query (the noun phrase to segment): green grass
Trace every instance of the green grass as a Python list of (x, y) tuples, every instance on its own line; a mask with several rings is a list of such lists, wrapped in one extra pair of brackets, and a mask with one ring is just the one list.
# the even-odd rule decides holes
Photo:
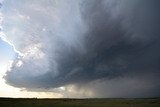
[(160, 100), (159, 98), (147, 99), (20, 99), (4, 98), (0, 98), (0, 107), (160, 107)]

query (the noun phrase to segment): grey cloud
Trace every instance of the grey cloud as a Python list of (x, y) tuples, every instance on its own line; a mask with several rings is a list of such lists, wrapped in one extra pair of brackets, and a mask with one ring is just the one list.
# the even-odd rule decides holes
[[(33, 1), (33, 5), (31, 1), (25, 2), (29, 4), (24, 6), (19, 3), (15, 7), (19, 13), (26, 15), (30, 15), (30, 20), (28, 21), (19, 20), (12, 18), (15, 24), (11, 26), (16, 28), (18, 32), (23, 32), (16, 38), (21, 40), (20, 43), (16, 43), (19, 40), (15, 40), (9, 37), (17, 46), (20, 51), (24, 53), (29, 51), (28, 56), (23, 58), (21, 57), (14, 60), (11, 70), (7, 72), (5, 78), (7, 83), (16, 87), (23, 87), (29, 90), (38, 88), (47, 89), (74, 84), (85, 88), (85, 84), (92, 83), (94, 81), (100, 80), (109, 85), (104, 85), (97, 81), (96, 84), (101, 84), (97, 87), (91, 84), (90, 89), (96, 87), (93, 91), (99, 94), (105, 92), (104, 90), (108, 88), (111, 93), (115, 91), (117, 94), (108, 95), (109, 97), (116, 96), (120, 97), (124, 93), (124, 96), (134, 97), (145, 90), (150, 94), (145, 94), (144, 97), (153, 96), (159, 96), (160, 94), (157, 90), (160, 86), (158, 77), (159, 75), (160, 53), (159, 49), (160, 45), (159, 27), (160, 28), (159, 22), (160, 16), (158, 11), (159, 7), (159, 1), (153, 0), (137, 0), (133, 1), (123, 0), (115, 1), (117, 0), (94, 0), (82, 1), (84, 0), (74, 1), (70, 0), (66, 1), (58, 1), (52, 2), (49, 0), (44, 2), (43, 0), (39, 2)], [(136, 92), (130, 91), (126, 94), (123, 91), (129, 89), (134, 85), (139, 83), (139, 81), (144, 81), (144, 84), (136, 89)], [(121, 82), (115, 78), (123, 78), (119, 80), (125, 82), (124, 89), (117, 85)], [(30, 53), (30, 46), (36, 48), (36, 55), (33, 54), (32, 49)], [(19, 67), (16, 66), (19, 60), (23, 62), (23, 65)], [(131, 86), (129, 81), (132, 81), (132, 76), (134, 76), (134, 82)], [(7, 2), (3, 4), (13, 6), (13, 3)], [(25, 24), (17, 25), (16, 22)], [(30, 9), (26, 9), (30, 3)], [(117, 87), (121, 88), (118, 90), (113, 88)], [(8, 34), (14, 35), (10, 31)], [(8, 22), (9, 26), (12, 22)], [(42, 28), (45, 28), (44, 33)], [(111, 86), (112, 81), (114, 86)], [(146, 83), (151, 80), (149, 84)], [(26, 29), (20, 28), (21, 26)]]

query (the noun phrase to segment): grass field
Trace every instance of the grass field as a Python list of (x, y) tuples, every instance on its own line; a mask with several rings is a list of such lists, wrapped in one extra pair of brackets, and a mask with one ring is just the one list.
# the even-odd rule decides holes
[(35, 99), (20, 99), (4, 98), (0, 98), (0, 107), (160, 107), (160, 98), (146, 99)]

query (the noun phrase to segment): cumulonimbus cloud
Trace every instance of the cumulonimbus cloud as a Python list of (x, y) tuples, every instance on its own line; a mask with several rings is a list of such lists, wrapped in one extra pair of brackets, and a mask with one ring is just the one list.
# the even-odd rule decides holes
[[(9, 1), (4, 1), (3, 4), (2, 11), (5, 18), (2, 24), (4, 33), (7, 35), (6, 39), (12, 41), (17, 50), (24, 55), (16, 56), (10, 69), (4, 77), (7, 83), (16, 87), (22, 87), (28, 89), (46, 89), (55, 88), (67, 85), (74, 84), (78, 86), (85, 86), (86, 83), (91, 84), (95, 81), (103, 81), (103, 83), (110, 81), (116, 86), (119, 81), (115, 82), (116, 78), (121, 78), (121, 81), (126, 80), (123, 78), (129, 78), (128, 80), (132, 80), (131, 78), (142, 77), (144, 82), (147, 78), (152, 80), (153, 84), (159, 80), (156, 76), (155, 80), (153, 75), (160, 75), (159, 73), (160, 55), (159, 48), (160, 44), (159, 20), (160, 16), (158, 11), (159, 7), (159, 1), (143, 0), (137, 0), (133, 1), (123, 0), (100, 0), (102, 1), (96, 0), (75, 0), (38, 0), (40, 1), (32, 0), (20, 0), (18, 1), (13, 0)], [(150, 96), (155, 95), (153, 91), (159, 89), (160, 84), (155, 84), (152, 88), (149, 82), (150, 87), (146, 93), (151, 92)], [(107, 85), (103, 84), (98, 87), (91, 85), (90, 88), (93, 87), (98, 90), (107, 89)], [(127, 82), (124, 88), (131, 87)], [(134, 84), (142, 80), (138, 78)], [(123, 92), (116, 90), (118, 95), (121, 96), (118, 92)], [(96, 82), (96, 84), (101, 84), (101, 82)], [(147, 84), (141, 84), (145, 87)], [(158, 96), (160, 93), (156, 91)], [(143, 89), (140, 86), (139, 89)], [(136, 89), (136, 90), (138, 94), (138, 89)], [(113, 94), (112, 96), (117, 96)], [(108, 85), (113, 88), (111, 85)]]

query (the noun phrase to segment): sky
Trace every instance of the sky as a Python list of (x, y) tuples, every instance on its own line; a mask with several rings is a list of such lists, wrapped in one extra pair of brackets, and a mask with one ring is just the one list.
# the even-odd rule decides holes
[(160, 48), (160, 13), (159, 0), (79, 0), (0, 0), (1, 5), (0, 12), (0, 83), (0, 97), (27, 97), (50, 98), (139, 98), (160, 97)]

